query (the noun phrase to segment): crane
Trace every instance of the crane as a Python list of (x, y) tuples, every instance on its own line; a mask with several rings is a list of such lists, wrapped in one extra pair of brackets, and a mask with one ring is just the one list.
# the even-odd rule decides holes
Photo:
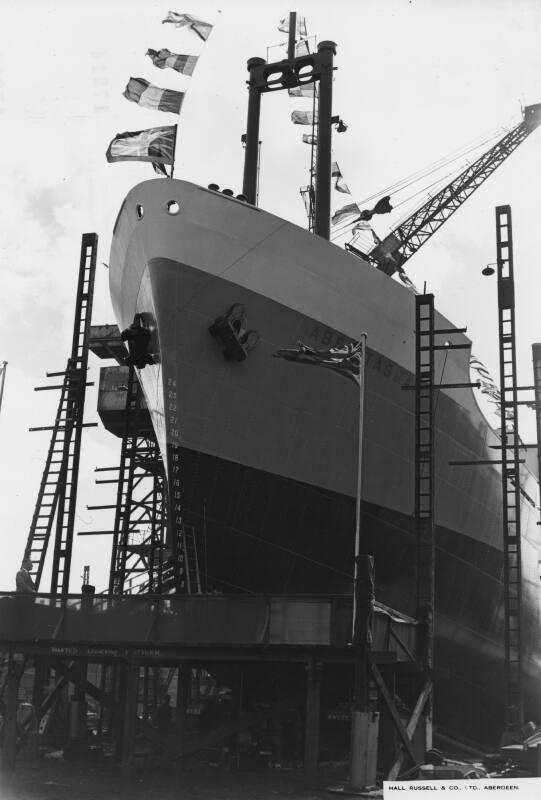
[(346, 246), (347, 250), (371, 262), (379, 269), (390, 275), (402, 270), (404, 264), (444, 223), (463, 203), (507, 158), (541, 123), (541, 103), (524, 107), (522, 121), (475, 161), (392, 231), (366, 255), (355, 247), (356, 236)]

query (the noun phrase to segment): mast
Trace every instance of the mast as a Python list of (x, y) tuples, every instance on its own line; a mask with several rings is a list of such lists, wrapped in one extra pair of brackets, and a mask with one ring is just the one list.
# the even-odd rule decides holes
[(261, 100), (261, 91), (257, 83), (257, 71), (266, 63), (264, 59), (255, 57), (248, 60), (247, 67), (250, 75), (249, 84), (249, 93), (246, 138), (245, 158), (243, 184), (243, 193), (249, 204), (256, 205), (258, 161), (259, 135)]
[(333, 57), (336, 53), (336, 44), (331, 41), (319, 42), (317, 53), (307, 53), (295, 58), (296, 14), (292, 13), (289, 20), (288, 59), (270, 63), (259, 57), (250, 58), (247, 63), (249, 91), (243, 183), (243, 193), (249, 203), (256, 205), (257, 199), (258, 159), (261, 96), (263, 92), (277, 91), (319, 82), (320, 86), (319, 101), (315, 214), (315, 233), (326, 239), (330, 238), (331, 149), (332, 129), (332, 89)]
[(331, 181), (332, 99), (333, 57), (336, 53), (336, 44), (331, 41), (325, 41), (318, 44), (318, 54), (321, 58), (321, 67), (318, 124), (316, 182), (315, 223), (315, 234), (327, 239), (330, 239), (330, 203)]
[(297, 16), (296, 12), (290, 12), (289, 16), (288, 37), (288, 60), (291, 61), (295, 58), (296, 30), (296, 22)]

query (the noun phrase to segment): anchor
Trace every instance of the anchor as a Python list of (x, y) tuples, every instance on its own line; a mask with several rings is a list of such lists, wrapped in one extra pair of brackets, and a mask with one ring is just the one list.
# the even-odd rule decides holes
[(239, 303), (234, 303), (225, 314), (218, 316), (209, 328), (211, 335), (220, 341), (223, 347), (223, 355), (226, 360), (244, 361), (259, 341), (259, 333), (254, 330), (248, 330), (245, 306)]

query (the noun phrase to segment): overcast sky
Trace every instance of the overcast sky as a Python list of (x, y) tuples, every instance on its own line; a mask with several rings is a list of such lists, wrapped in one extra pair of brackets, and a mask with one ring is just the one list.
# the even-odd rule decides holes
[[(100, 238), (93, 322), (113, 322), (106, 271), (112, 227), (124, 195), (135, 183), (155, 176), (149, 164), (106, 164), (104, 152), (114, 134), (177, 122), (173, 116), (140, 108), (121, 97), (129, 76), (142, 77), (159, 86), (187, 92), (179, 123), (175, 176), (206, 185), (210, 182), (241, 191), (243, 156), (240, 138), (245, 129), (247, 58), (267, 55), (267, 47), (285, 42), (276, 25), (291, 9), (306, 15), (309, 36), (337, 42), (333, 111), (347, 122), (348, 132), (334, 137), (333, 150), (355, 201), (365, 198), (447, 154), (521, 119), (521, 106), (541, 102), (541, 0), (358, 0), (312, 1), (295, 10), (270, 1), (223, 0), (223, 6), (196, 0), (185, 6), (152, 0), (118, 1), (29, 0), (19, 5), (5, 3), (0, 56), (0, 118), (4, 135), (0, 152), (2, 178), (0, 255), (2, 304), (0, 359), (9, 361), (0, 421), (0, 533), (1, 537), (0, 588), (10, 590), (25, 546), (50, 434), (26, 432), (29, 426), (52, 424), (58, 393), (35, 393), (32, 387), (44, 384), (45, 371), (63, 370), (69, 352), (81, 233), (95, 231)], [(541, 341), (539, 226), (541, 210), (541, 131), (535, 132), (411, 261), (407, 270), (417, 285), (435, 293), (437, 305), (457, 326), (467, 326), (477, 354), (498, 378), (496, 283), (480, 275), (484, 265), (495, 260), (494, 206), (509, 203), (513, 213), (518, 324), (519, 374), (522, 383), (531, 383), (531, 342)], [(300, 141), (305, 129), (290, 123), (291, 110), (311, 107), (309, 102), (282, 94), (263, 97), (260, 206), (305, 226), (306, 221), (298, 187), (308, 182), (309, 148)], [(118, 443), (102, 430), (85, 431), (77, 530), (103, 529), (112, 526), (112, 516), (86, 510), (86, 504), (114, 502), (112, 487), (95, 487), (93, 468), (118, 464)], [(91, 564), (91, 579), (100, 590), (107, 585), (110, 539), (75, 538), (71, 590), (78, 590), (84, 564)], [(202, 56), (192, 78), (156, 69), (145, 55), (148, 47)], [(186, 30), (160, 24), (169, 10), (191, 13), (216, 24), (206, 44)], [(394, 215), (378, 218), (374, 225), (381, 236), (403, 215), (403, 206)], [(533, 412), (524, 411), (522, 435), (530, 441), (535, 434)], [(97, 420), (95, 390), (89, 390), (86, 419)], [(91, 355), (90, 380), (98, 381), (99, 362)], [(352, 199), (333, 192), (334, 209)], [(281, 58), (284, 50), (270, 49), (269, 60)]]

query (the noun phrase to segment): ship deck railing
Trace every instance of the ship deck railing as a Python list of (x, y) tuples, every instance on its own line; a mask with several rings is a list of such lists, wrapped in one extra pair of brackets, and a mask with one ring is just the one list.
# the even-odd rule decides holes
[[(79, 595), (22, 594), (0, 592), (0, 649), (27, 654), (93, 658), (97, 661), (130, 656), (172, 661), (195, 657), (253, 659), (303, 660), (308, 653), (326, 661), (350, 662), (355, 658), (351, 641), (352, 621), (352, 595), (167, 595)], [(412, 662), (415, 651), (417, 622), (412, 618), (376, 602), (372, 625), (372, 659), (379, 662)]]

